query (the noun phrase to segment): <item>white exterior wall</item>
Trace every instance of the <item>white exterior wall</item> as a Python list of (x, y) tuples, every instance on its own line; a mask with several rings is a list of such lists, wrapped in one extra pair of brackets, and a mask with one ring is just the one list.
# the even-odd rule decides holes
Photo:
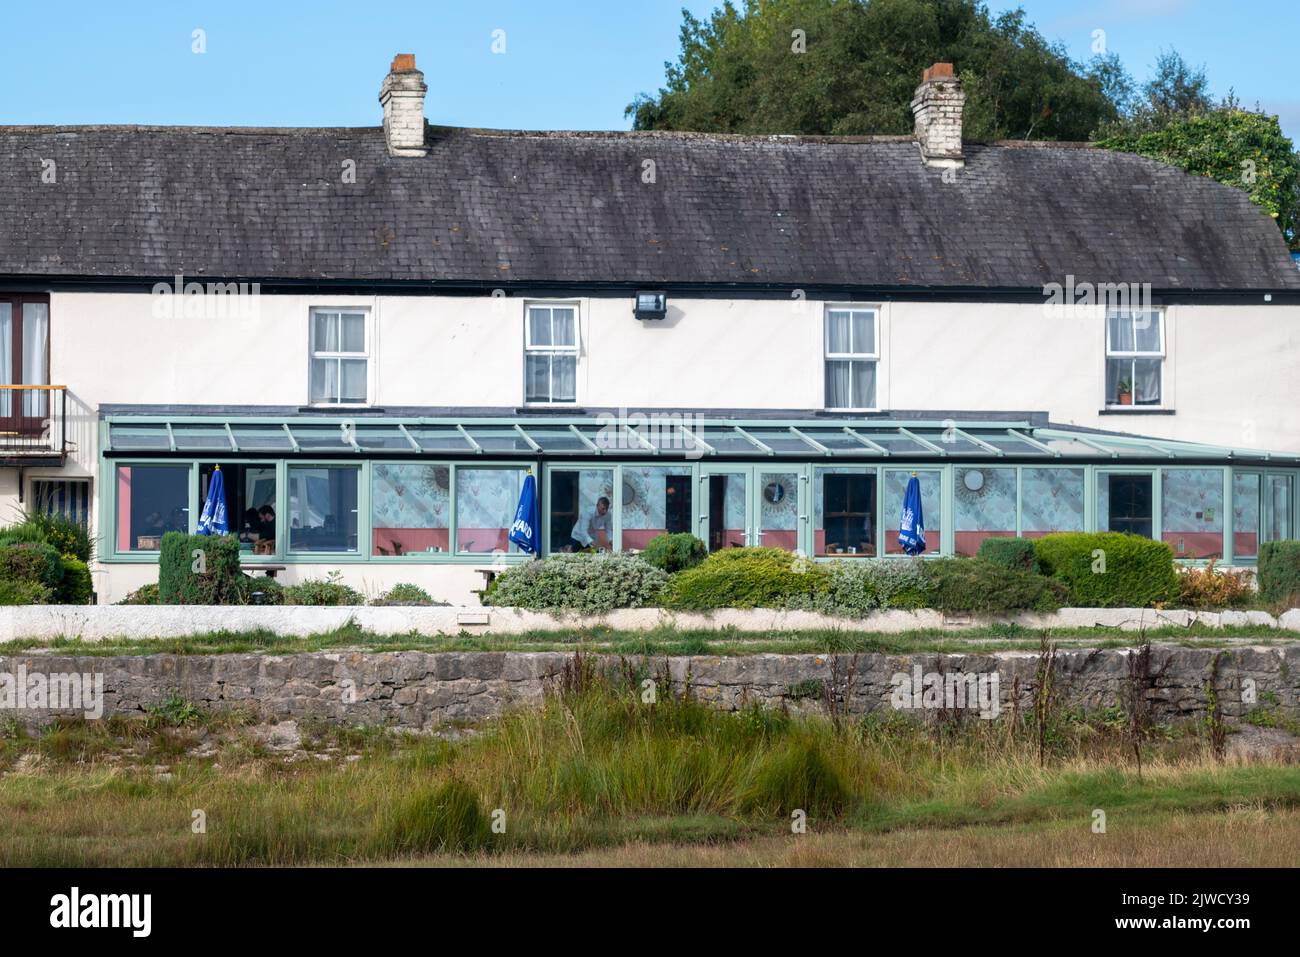
[[(270, 295), (258, 296), (254, 317), (157, 318), (149, 293), (59, 293), (51, 295), (51, 381), (69, 387), (69, 432), (78, 449), (63, 469), (27, 469), (22, 477), (97, 475), (96, 422), (100, 404), (280, 405), (296, 408), (308, 404), (309, 309), (314, 306), (364, 306), (370, 310), (370, 396), (376, 406), (522, 406), (525, 299), (489, 297)], [(1100, 312), (1088, 318), (1048, 319), (1041, 304), (885, 303), (881, 305), (878, 407), (911, 411), (1046, 411), (1053, 422), (1222, 445), (1300, 452), (1300, 306), (1171, 306), (1166, 309), (1165, 397), (1174, 414), (1103, 414), (1104, 326)], [(581, 341), (578, 406), (638, 409), (818, 409), (823, 402), (823, 301), (685, 299), (669, 296), (669, 317), (656, 323), (634, 319), (630, 298), (578, 299)], [(344, 566), (345, 579), (357, 587), (437, 579), (436, 596), (463, 603), (482, 580), (467, 566)], [(113, 601), (156, 575), (153, 565), (114, 565), (96, 574), (101, 600)], [(17, 510), (17, 475), (7, 469), (0, 478), (0, 515), (10, 520)], [(317, 576), (332, 566), (291, 565), (282, 582)]]
[[(1231, 446), (1300, 452), (1300, 306), (1171, 306), (1166, 309), (1165, 396), (1174, 414), (1103, 414), (1104, 329), (1101, 317), (1050, 319), (1040, 305), (895, 302), (882, 305), (878, 404), (882, 409), (929, 410), (1047, 411), (1053, 422)], [(100, 403), (265, 405), (304, 406), (308, 400), (308, 316), (311, 306), (366, 306), (373, 314), (371, 396), (377, 406), (522, 406), (524, 300), (456, 297), (260, 296), (257, 319), (155, 319), (149, 294), (55, 293), (51, 300), (51, 377), (71, 390), (70, 407), (91, 425)], [(587, 407), (817, 409), (823, 400), (822, 302), (671, 298), (667, 320), (644, 322), (632, 317), (630, 299), (579, 299), (581, 331), (577, 405)], [(77, 460), (93, 469), (94, 455), (78, 454)]]

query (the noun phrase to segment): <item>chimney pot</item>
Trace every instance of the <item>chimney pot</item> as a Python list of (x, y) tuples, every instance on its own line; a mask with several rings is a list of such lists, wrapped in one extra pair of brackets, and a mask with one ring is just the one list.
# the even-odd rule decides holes
[(384, 80), (378, 97), (383, 110), (383, 126), (387, 148), (390, 156), (425, 156), (428, 151), (425, 141), (424, 99), (427, 90), (422, 73), (416, 68), (414, 54), (398, 54), (393, 59), (389, 73)]
[(964, 166), (962, 147), (962, 124), (965, 95), (951, 63), (936, 63), (924, 71), (922, 83), (917, 87), (911, 106), (915, 117), (915, 135), (925, 164), (932, 167), (957, 168)]

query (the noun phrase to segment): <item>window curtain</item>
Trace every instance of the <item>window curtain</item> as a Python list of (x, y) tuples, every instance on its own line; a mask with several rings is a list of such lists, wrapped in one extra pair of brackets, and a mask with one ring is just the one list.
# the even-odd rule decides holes
[(829, 360), (826, 364), (826, 407), (831, 408), (852, 408), (852, 362), (843, 360)]
[[(48, 303), (23, 303), (23, 383), (31, 385), (48, 385), (48, 346), (49, 326)], [(48, 391), (23, 392), (23, 415), (29, 417), (45, 417), (48, 413)]]

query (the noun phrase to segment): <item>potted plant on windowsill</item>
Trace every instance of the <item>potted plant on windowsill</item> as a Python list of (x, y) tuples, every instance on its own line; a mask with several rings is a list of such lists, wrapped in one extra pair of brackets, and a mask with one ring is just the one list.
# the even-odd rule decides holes
[(1131, 406), (1133, 403), (1131, 384), (1127, 379), (1123, 379), (1118, 383), (1117, 390), (1117, 403), (1122, 406)]

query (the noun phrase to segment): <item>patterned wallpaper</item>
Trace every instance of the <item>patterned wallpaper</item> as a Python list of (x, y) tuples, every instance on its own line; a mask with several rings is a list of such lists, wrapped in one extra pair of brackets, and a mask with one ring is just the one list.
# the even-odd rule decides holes
[(1022, 529), (1026, 532), (1082, 531), (1085, 523), (1085, 490), (1084, 469), (1027, 468), (1022, 470)]
[(374, 526), (380, 528), (448, 528), (450, 519), (449, 467), (442, 465), (404, 465), (376, 462), (372, 465), (372, 513)]

